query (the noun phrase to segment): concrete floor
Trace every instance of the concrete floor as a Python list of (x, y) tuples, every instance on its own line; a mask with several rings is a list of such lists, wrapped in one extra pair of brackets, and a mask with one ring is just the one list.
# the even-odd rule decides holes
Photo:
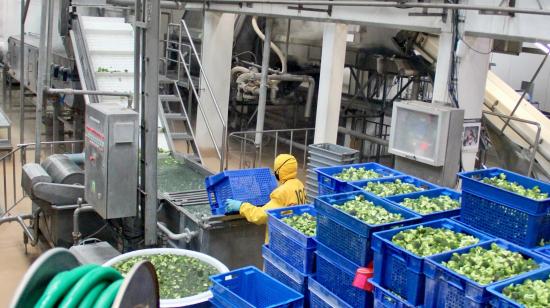
[[(16, 223), (7, 223), (0, 225), (0, 275), (3, 279), (0, 288), (0, 307), (7, 307), (11, 300), (14, 292), (26, 271), (32, 263), (41, 253), (43, 249), (28, 245), (28, 250), (26, 254), (25, 250), (25, 246), (23, 242), (23, 232), (20, 226)], [(0, 94), (0, 105), (12, 122), (12, 146), (19, 143), (19, 135), (21, 124), (19, 120), (19, 110), (15, 109), (11, 110)], [(34, 119), (29, 118), (25, 122), (25, 142), (31, 142), (34, 137)], [(30, 213), (30, 202), (23, 202), (10, 211), (13, 215)], [(12, 98), (19, 106), (19, 94), (18, 87), (14, 86), (12, 93)], [(10, 189), (12, 181), (8, 175), (8, 200), (14, 197)], [(20, 169), (16, 163), (16, 180), (20, 178)], [(11, 176), (12, 168), (11, 163), (6, 166), (7, 173)], [(7, 152), (1, 152), (0, 155), (4, 155)], [(2, 203), (2, 209), (0, 213), (4, 212)], [(28, 117), (33, 116), (29, 112)]]

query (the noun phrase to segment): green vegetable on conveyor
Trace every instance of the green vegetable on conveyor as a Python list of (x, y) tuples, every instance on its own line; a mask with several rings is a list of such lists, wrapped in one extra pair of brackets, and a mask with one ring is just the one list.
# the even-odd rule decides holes
[(397, 213), (392, 213), (380, 206), (375, 205), (373, 202), (365, 200), (363, 196), (356, 196), (354, 200), (350, 200), (340, 205), (333, 205), (337, 208), (367, 223), (372, 225), (376, 225), (388, 223), (397, 221), (404, 220), (404, 218), (401, 214)]
[(374, 171), (369, 169), (365, 169), (364, 167), (357, 168), (353, 167), (345, 168), (339, 173), (334, 175), (334, 177), (340, 180), (345, 181), (354, 181), (365, 180), (382, 177), (382, 175)]
[(307, 236), (315, 236), (316, 232), (316, 218), (308, 213), (304, 213), (300, 215), (289, 216), (291, 217), (285, 217), (280, 220)]
[(480, 284), (485, 285), (505, 279), (526, 272), (536, 269), (539, 267), (533, 259), (526, 259), (519, 253), (507, 250), (493, 243), (490, 249), (486, 249), (481, 247), (474, 247), (467, 253), (462, 254), (454, 253), (449, 261), (441, 263), (446, 267), (475, 281)]
[(512, 284), (503, 289), (502, 293), (509, 298), (523, 305), (528, 308), (546, 308), (550, 307), (550, 277), (546, 281), (542, 280), (535, 280), (527, 279), (521, 284)]
[(549, 194), (541, 192), (540, 188), (537, 185), (532, 188), (526, 188), (520, 184), (516, 182), (511, 182), (507, 180), (506, 174), (502, 173), (500, 175), (490, 178), (486, 177), (481, 180), (481, 182), (501, 188), (506, 190), (511, 191), (526, 197), (537, 200), (543, 200), (548, 198)]
[(371, 182), (367, 183), (367, 186), (363, 187), (363, 190), (370, 192), (378, 196), (382, 197), (386, 197), (403, 194), (406, 194), (424, 190), (424, 188), (415, 186), (416, 185), (408, 183), (404, 183), (399, 179), (392, 182)]
[(428, 214), (436, 212), (446, 211), (460, 208), (460, 202), (446, 195), (441, 195), (437, 197), (433, 197), (421, 196), (415, 199), (405, 198), (400, 204), (418, 213), (423, 214)]
[(479, 239), (473, 236), (443, 228), (436, 228), (420, 226), (419, 227), (402, 231), (393, 236), (392, 241), (395, 244), (421, 257), (434, 255), (467, 246), (473, 245), (479, 242)]
[(154, 255), (146, 255), (133, 257), (115, 264), (112, 266), (124, 274), (128, 273), (135, 264), (144, 260), (151, 262), (155, 268), (158, 277), (160, 296), (161, 299), (174, 299), (186, 297), (198, 294), (207, 291), (211, 284), (209, 276), (219, 273), (216, 268), (196, 258), (186, 256), (171, 254), (156, 254)]

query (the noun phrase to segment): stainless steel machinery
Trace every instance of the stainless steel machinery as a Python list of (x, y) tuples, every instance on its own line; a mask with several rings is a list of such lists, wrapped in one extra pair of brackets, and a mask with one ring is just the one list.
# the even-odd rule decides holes
[[(30, 240), (32, 245), (37, 243), (39, 236), (43, 236), (47, 243), (53, 246), (69, 247), (73, 244), (74, 210), (84, 197), (84, 171), (64, 154), (56, 154), (48, 157), (40, 164), (30, 163), (23, 166), (22, 179), (22, 187), (30, 197), (36, 209), (32, 215), (32, 223), (26, 235), (25, 241)], [(111, 242), (115, 242), (111, 229), (107, 228), (104, 220), (94, 212), (81, 212), (80, 217), (80, 233), (84, 239), (90, 235), (102, 238)]]
[(114, 103), (100, 103), (96, 104), (88, 104), (86, 108), (85, 145), (85, 199), (103, 218), (109, 219), (136, 216), (137, 211), (137, 201), (138, 145), (138, 114), (134, 111)]

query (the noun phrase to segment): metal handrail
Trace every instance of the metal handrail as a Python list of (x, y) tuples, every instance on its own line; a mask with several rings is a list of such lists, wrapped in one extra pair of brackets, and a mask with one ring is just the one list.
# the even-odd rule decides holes
[[(265, 136), (270, 134), (274, 135), (275, 144), (273, 150), (274, 151), (273, 158), (275, 158), (278, 154), (278, 146), (280, 142), (289, 146), (289, 153), (293, 155), (293, 149), (296, 148), (303, 151), (303, 169), (306, 169), (307, 153), (307, 147), (314, 142), (308, 142), (310, 133), (314, 133), (315, 129), (313, 128), (299, 128), (295, 129), (280, 129), (256, 131), (257, 130), (233, 132), (228, 135), (228, 141), (235, 138), (237, 142), (240, 142), (239, 163), (239, 168), (244, 168), (243, 162), (247, 152), (246, 153), (247, 144), (252, 146), (254, 150), (253, 168), (257, 166), (257, 161), (261, 161), (262, 155), (264, 152), (264, 143), (258, 144), (255, 142), (255, 138), (247, 138), (248, 135), (254, 136), (259, 133)], [(228, 142), (225, 149), (225, 169), (228, 169), (229, 159), (229, 142)], [(304, 133), (304, 143), (299, 143), (295, 141), (295, 136), (300, 133)], [(290, 135), (290, 139), (283, 138), (280, 135), (285, 133)]]
[[(221, 151), (217, 143), (209, 124), (208, 118), (205, 115), (196, 89), (189, 69), (186, 63), (182, 52), (178, 49), (178, 54), (181, 59), (194, 95), (195, 95), (200, 110), (210, 135), (220, 162), (220, 171), (223, 171), (225, 157), (223, 149), (226, 149), (227, 139), (227, 124), (217, 101), (203, 67), (189, 30), (184, 20), (182, 18), (181, 23), (189, 41), (189, 45), (191, 48), (191, 53), (195, 58), (199, 67), (202, 78), (205, 82), (207, 89), (217, 113), (219, 120), (222, 125), (222, 140)], [(180, 32), (180, 47), (181, 45), (181, 34)]]
[[(20, 181), (17, 181), (16, 164), (16, 159), (18, 155), (20, 155), (19, 162), (19, 168), (22, 169), (22, 167), (27, 161), (27, 152), (36, 146), (36, 143), (27, 143), (23, 144), (19, 144), (12, 150), (6, 154), (0, 157), (0, 165), (2, 169), (2, 177), (1, 175), (2, 185), (0, 185), (3, 189), (1, 197), (2, 197), (3, 212), (0, 218), (9, 214), (12, 209), (23, 201), (27, 197), (23, 189), (21, 188)], [(83, 143), (82, 139), (76, 141), (72, 140), (70, 141), (48, 141), (40, 143), (42, 151), (49, 149), (50, 153), (54, 153), (57, 146), (62, 145), (71, 145), (73, 153), (75, 149), (75, 145)], [(8, 191), (13, 192), (12, 202), (8, 205)], [(8, 173), (7, 166), (10, 162), (11, 159), (11, 175)], [(11, 184), (12, 187), (8, 188), (8, 177), (11, 176), (12, 183)]]
[[(534, 163), (536, 155), (538, 151), (538, 147), (540, 143), (540, 136), (542, 128), (540, 123), (533, 121), (520, 118), (503, 114), (496, 112), (483, 111), (482, 114), (485, 115), (490, 115), (499, 117), (508, 127), (513, 127), (509, 125), (509, 121), (516, 121), (521, 122), (532, 125), (537, 127), (537, 131), (536, 133), (534, 142), (531, 144), (529, 141), (522, 137), (520, 133), (513, 129), (516, 134), (522, 138), (532, 148), (529, 166), (527, 173), (527, 176), (531, 176)], [(506, 121), (503, 120), (506, 119)]]

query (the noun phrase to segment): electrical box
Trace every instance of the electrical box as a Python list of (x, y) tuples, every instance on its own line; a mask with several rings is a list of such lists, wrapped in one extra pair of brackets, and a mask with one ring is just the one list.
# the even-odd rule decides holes
[(95, 207), (96, 212), (106, 219), (118, 218), (135, 216), (137, 214), (138, 160), (138, 114), (131, 109), (112, 103), (96, 103), (86, 105), (85, 136), (85, 196), (87, 203)]
[[(394, 103), (393, 108), (390, 138), (389, 145), (389, 152), (395, 155), (426, 164), (437, 167), (444, 166), (446, 156), (448, 142), (454, 142), (461, 139), (464, 111), (459, 109), (434, 103), (428, 103), (417, 101), (401, 101)], [(451, 135), (453, 140), (449, 140)]]

